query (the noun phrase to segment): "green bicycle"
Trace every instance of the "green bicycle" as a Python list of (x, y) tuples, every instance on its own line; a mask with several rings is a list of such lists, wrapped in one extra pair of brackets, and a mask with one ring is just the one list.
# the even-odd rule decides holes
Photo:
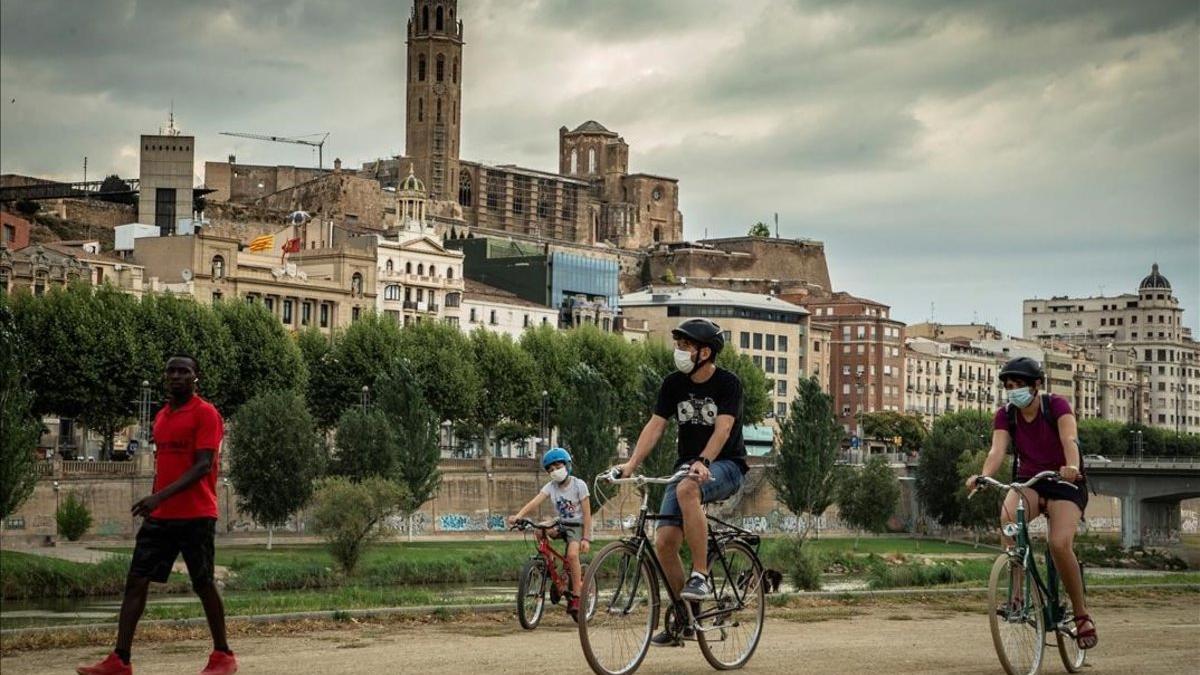
[(1015, 522), (1005, 525), (1004, 534), (1014, 541), (1014, 545), (997, 558), (991, 572), (988, 588), (989, 623), (995, 648), (1002, 666), (1008, 675), (1036, 675), (1042, 667), (1046, 633), (1054, 632), (1059, 653), (1067, 670), (1072, 673), (1080, 672), (1084, 665), (1087, 653), (1077, 646), (1073, 612), (1049, 551), (1045, 553), (1046, 576), (1044, 581), (1040, 575), (1029, 534), (1026, 516), (1026, 498), (1021, 488), (1029, 488), (1043, 480), (1055, 480), (1071, 486), (1052, 471), (1044, 471), (1025, 482), (1003, 483), (989, 477), (978, 477), (975, 484), (1016, 492), (1019, 497)]

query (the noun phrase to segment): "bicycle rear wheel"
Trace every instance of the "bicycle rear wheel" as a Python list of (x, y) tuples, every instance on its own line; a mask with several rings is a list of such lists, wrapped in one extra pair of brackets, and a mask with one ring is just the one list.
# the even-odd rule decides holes
[(711, 666), (718, 670), (729, 670), (741, 668), (749, 661), (757, 647), (762, 633), (765, 609), (765, 590), (763, 586), (763, 571), (760, 561), (750, 547), (738, 540), (724, 544), (722, 556), (710, 554), (710, 573), (713, 585), (713, 596), (700, 603), (700, 613), (721, 612), (713, 617), (701, 620), (698, 641), (702, 653)]
[[(1077, 673), (1083, 669), (1087, 654), (1086, 650), (1080, 649), (1075, 638), (1074, 610), (1066, 599), (1066, 592), (1060, 578), (1058, 584), (1058, 596), (1063, 604), (1062, 621), (1055, 628), (1056, 641), (1059, 653), (1065, 667), (1070, 673)], [(1078, 570), (1082, 579), (1083, 567), (1081, 563)]]
[(539, 557), (534, 557), (527, 560), (521, 571), (517, 596), (518, 619), (522, 627), (528, 630), (536, 628), (543, 614), (545, 599), (546, 572), (544, 560)]
[(988, 606), (989, 622), (995, 648), (1002, 666), (1008, 675), (1036, 675), (1041, 669), (1044, 650), (1045, 621), (1041, 596), (1031, 574), (1007, 554), (1001, 554), (995, 562), (990, 577), (988, 591)]
[(614, 542), (605, 547), (589, 564), (584, 579), (582, 596), (590, 603), (594, 597), (594, 607), (582, 612), (578, 625), (582, 649), (589, 665), (597, 675), (625, 675), (634, 672), (645, 658), (657, 620), (659, 599), (657, 579), (648, 559), (639, 555), (635, 546), (625, 542)]

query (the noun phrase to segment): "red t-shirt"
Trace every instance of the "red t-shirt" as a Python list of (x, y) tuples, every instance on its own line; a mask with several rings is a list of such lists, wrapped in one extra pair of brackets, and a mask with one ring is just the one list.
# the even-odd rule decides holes
[(171, 519), (218, 518), (216, 483), (219, 470), (219, 448), (223, 435), (223, 421), (215, 406), (194, 394), (189, 401), (177, 410), (166, 404), (156, 415), (153, 432), (156, 448), (156, 471), (153, 488), (155, 494), (174, 482), (195, 464), (197, 450), (212, 450), (214, 453), (211, 472), (184, 490), (166, 500), (150, 515), (155, 518)]
[[(1027, 422), (1018, 410), (1014, 441), (1019, 455), (1018, 478), (1027, 479), (1043, 471), (1057, 471), (1067, 463), (1056, 423), (1043, 419), (1040, 400), (1033, 420)], [(1057, 419), (1073, 412), (1067, 399), (1051, 394), (1049, 404), (1049, 409), (1053, 418)], [(1008, 431), (1007, 405), (997, 410), (994, 419), (993, 429)]]

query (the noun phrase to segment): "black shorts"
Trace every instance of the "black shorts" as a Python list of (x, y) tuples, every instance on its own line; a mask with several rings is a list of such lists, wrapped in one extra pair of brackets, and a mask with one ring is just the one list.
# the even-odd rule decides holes
[(1061, 500), (1074, 502), (1079, 508), (1082, 516), (1088, 503), (1088, 486), (1085, 479), (1079, 479), (1074, 488), (1056, 481), (1040, 481), (1032, 487), (1039, 495), (1039, 501), (1046, 502), (1052, 500)]
[(188, 519), (168, 519), (146, 518), (138, 532), (130, 570), (130, 575), (148, 578), (155, 582), (163, 583), (167, 581), (177, 557), (182, 553), (194, 588), (199, 589), (212, 583), (214, 578), (214, 544), (216, 519), (210, 518)]

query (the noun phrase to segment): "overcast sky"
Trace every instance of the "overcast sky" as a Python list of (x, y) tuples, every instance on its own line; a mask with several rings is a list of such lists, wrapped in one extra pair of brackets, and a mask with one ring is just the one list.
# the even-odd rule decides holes
[[(595, 119), (627, 139), (632, 170), (679, 177), (686, 238), (739, 234), (778, 211), (782, 236), (824, 240), (834, 287), (889, 303), (902, 321), (947, 321), (989, 321), (1018, 332), (1022, 297), (1130, 292), (1157, 260), (1184, 304), (1187, 325), (1200, 328), (1200, 45), (1197, 2), (890, 0), (832, 1), (462, 0), (465, 29), (462, 158), (557, 170), (557, 127)], [(330, 131), (325, 162), (338, 155), (350, 165), (404, 151), (405, 26), (410, 4), (404, 0), (104, 1), (0, 0), (0, 171), (79, 179), (86, 154), (90, 176), (137, 173), (137, 136), (162, 126), (172, 99), (178, 126), (197, 137), (198, 164), (234, 153), (244, 163), (316, 164), (309, 148), (224, 138), (219, 130), (295, 135)]]

